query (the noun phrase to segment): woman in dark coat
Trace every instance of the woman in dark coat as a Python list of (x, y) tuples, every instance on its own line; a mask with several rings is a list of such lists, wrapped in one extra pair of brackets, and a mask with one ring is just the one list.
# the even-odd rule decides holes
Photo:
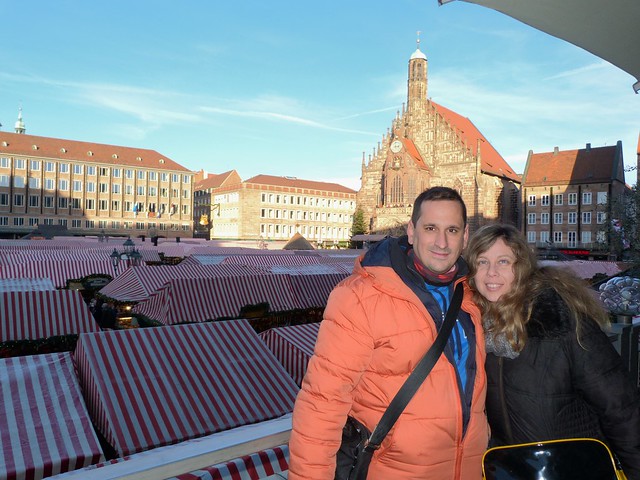
[(488, 380), (486, 407), (492, 434), (492, 446), (579, 437), (597, 438), (607, 444), (619, 459), (628, 478), (640, 480), (640, 395), (608, 337), (602, 329), (608, 327), (608, 315), (583, 283), (570, 274), (551, 267), (538, 267), (535, 255), (520, 232), (510, 225), (493, 224), (482, 228), (469, 240), (467, 259), (470, 269), (470, 284), (483, 314), (487, 351), (486, 367)]

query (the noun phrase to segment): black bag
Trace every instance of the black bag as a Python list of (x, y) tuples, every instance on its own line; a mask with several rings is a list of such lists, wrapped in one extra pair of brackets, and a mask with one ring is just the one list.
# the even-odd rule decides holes
[(435, 341), (407, 379), (393, 399), (372, 433), (361, 423), (352, 417), (348, 416), (342, 434), (342, 441), (336, 456), (336, 467), (335, 480), (366, 480), (370, 463), (374, 453), (380, 446), (383, 440), (415, 393), (428, 375), (442, 353), (450, 335), (461, 305), (463, 294), (463, 285), (460, 283), (456, 286), (452, 300), (442, 325)]
[(364, 447), (370, 436), (369, 430), (361, 423), (349, 415), (343, 429), (342, 436), (342, 441), (336, 457), (336, 471), (335, 480), (362, 480), (366, 479), (369, 466), (373, 454), (373, 450), (365, 452)]

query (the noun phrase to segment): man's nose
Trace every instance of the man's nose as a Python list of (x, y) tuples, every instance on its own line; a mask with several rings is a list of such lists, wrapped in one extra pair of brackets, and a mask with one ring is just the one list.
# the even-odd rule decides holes
[(447, 232), (441, 231), (436, 234), (436, 237), (435, 242), (437, 247), (442, 248), (447, 248), (448, 244), (448, 241), (446, 233)]

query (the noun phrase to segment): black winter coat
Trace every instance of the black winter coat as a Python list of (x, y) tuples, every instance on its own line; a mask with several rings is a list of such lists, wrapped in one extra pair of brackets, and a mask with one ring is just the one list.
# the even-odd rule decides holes
[(618, 456), (629, 479), (640, 480), (640, 395), (608, 337), (592, 319), (586, 319), (581, 324), (578, 344), (574, 322), (566, 305), (554, 290), (548, 288), (535, 301), (532, 316), (527, 326), (528, 341), (516, 359), (510, 359), (487, 354), (486, 366), (488, 385), (486, 405), (493, 446), (576, 437), (592, 437), (604, 441)]

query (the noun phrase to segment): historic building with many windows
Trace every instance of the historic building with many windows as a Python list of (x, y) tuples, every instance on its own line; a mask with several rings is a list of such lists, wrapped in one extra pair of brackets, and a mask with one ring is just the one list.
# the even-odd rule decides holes
[(397, 115), (391, 126), (368, 159), (363, 155), (362, 163), (361, 188), (358, 193), (357, 203), (368, 221), (370, 233), (396, 232), (405, 226), (410, 217), (414, 199), (426, 188), (438, 185), (449, 186), (460, 192), (467, 206), (469, 221), (472, 230), (490, 221), (502, 221), (517, 225), (519, 218), (519, 190), (520, 178), (469, 119), (427, 98), (427, 58), (420, 49), (418, 41), (418, 48), (409, 59), (407, 103)]
[(580, 258), (601, 259), (616, 259), (612, 242), (612, 233), (616, 227), (615, 207), (624, 205), (624, 195), (626, 190), (622, 149), (622, 144), (619, 140), (615, 146), (593, 147), (588, 142), (585, 148), (561, 151), (557, 147), (551, 152), (537, 153), (529, 152), (522, 183), (522, 226), (529, 243), (536, 246), (541, 256), (555, 256), (557, 251)]
[(59, 226), (69, 235), (95, 235), (160, 236), (170, 238), (192, 236), (193, 226), (193, 172), (155, 151), (149, 150), (29, 135), (25, 134), (24, 125), (20, 116), (16, 126), (16, 133), (0, 132), (0, 235), (5, 238), (18, 238), (48, 226)]
[(314, 244), (323, 246), (344, 245), (350, 240), (357, 192), (341, 185), (282, 176), (258, 175), (241, 182), (236, 172), (232, 171), (206, 178), (196, 183), (194, 206), (196, 228), (200, 235), (211, 239), (254, 240), (258, 243), (274, 240), (288, 240), (298, 233)]

